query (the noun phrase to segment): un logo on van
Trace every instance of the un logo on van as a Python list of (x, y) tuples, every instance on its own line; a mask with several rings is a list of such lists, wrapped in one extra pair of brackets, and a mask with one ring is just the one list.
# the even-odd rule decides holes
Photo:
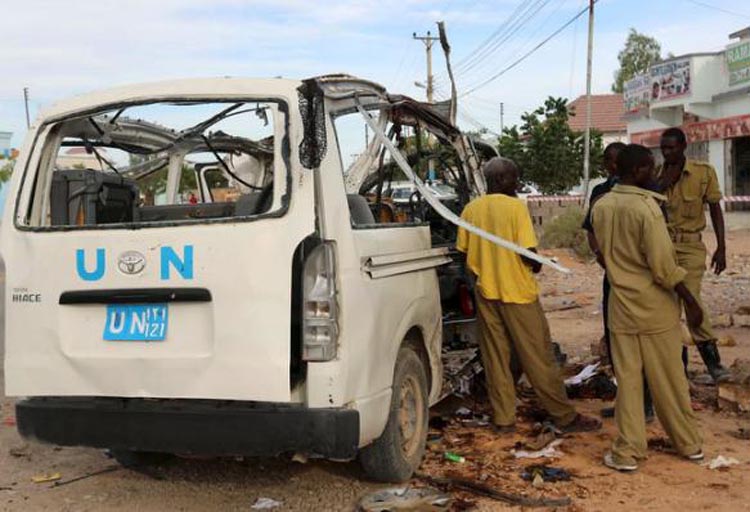
[(126, 251), (120, 255), (117, 261), (118, 269), (123, 273), (129, 275), (134, 275), (142, 272), (146, 264), (145, 256), (137, 251)]

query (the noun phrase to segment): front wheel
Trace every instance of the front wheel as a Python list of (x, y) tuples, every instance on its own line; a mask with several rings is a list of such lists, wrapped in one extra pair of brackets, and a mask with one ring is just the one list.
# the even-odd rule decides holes
[(415, 351), (409, 347), (402, 347), (399, 353), (394, 374), (394, 380), (389, 415), (384, 431), (378, 439), (361, 451), (360, 460), (365, 473), (371, 478), (377, 481), (397, 483), (407, 481), (419, 466), (423, 458), (428, 428), (428, 397), (426, 373), (422, 361)]

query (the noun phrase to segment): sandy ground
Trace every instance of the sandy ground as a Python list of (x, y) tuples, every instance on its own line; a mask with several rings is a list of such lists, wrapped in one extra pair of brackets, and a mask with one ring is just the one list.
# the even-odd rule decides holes
[[(249, 510), (258, 497), (269, 497), (284, 503), (278, 510), (353, 510), (359, 497), (382, 486), (366, 482), (357, 465), (317, 461), (301, 464), (283, 460), (180, 460), (145, 474), (120, 468), (100, 450), (55, 447), (24, 442), (15, 431), (13, 402), (0, 391), (0, 510)], [(521, 423), (517, 435), (496, 436), (483, 427), (470, 428), (453, 423), (442, 432), (438, 444), (434, 444), (421, 471), (436, 475), (458, 473), (502, 490), (534, 496), (569, 496), (574, 503), (565, 510), (585, 511), (626, 510), (672, 511), (677, 510), (750, 510), (750, 442), (731, 436), (740, 427), (750, 428), (750, 419), (712, 408), (713, 387), (697, 386), (705, 405), (697, 412), (705, 440), (707, 459), (720, 455), (735, 457), (743, 463), (724, 471), (714, 471), (660, 451), (653, 451), (636, 474), (618, 474), (602, 466), (601, 459), (615, 433), (613, 420), (607, 419), (600, 433), (575, 435), (564, 439), (560, 447), (561, 457), (545, 462), (573, 473), (571, 482), (547, 483), (539, 491), (520, 478), (521, 469), (533, 461), (515, 461), (509, 451), (516, 442), (526, 439), (532, 423)], [(545, 301), (549, 306), (573, 300), (582, 307), (548, 313), (554, 337), (572, 359), (589, 357), (591, 344), (601, 335), (600, 274), (595, 265), (576, 261), (563, 252), (554, 253), (575, 272), (570, 276), (559, 276), (547, 271), (542, 279)], [(736, 231), (728, 234), (729, 270), (725, 276), (707, 279), (704, 299), (714, 314), (733, 312), (740, 304), (750, 305), (750, 231)], [(740, 357), (750, 358), (750, 329), (717, 329), (720, 336), (733, 336), (738, 345), (720, 349), (726, 363)], [(50, 483), (32, 484), (32, 476), (60, 472), (61, 483), (112, 467), (111, 471), (57, 487)], [(459, 492), (455, 497), (470, 499), (479, 510), (503, 510), (511, 508), (501, 503)], [(575, 402), (581, 411), (597, 414), (606, 403), (596, 399)], [(441, 460), (446, 449), (462, 453), (468, 462), (459, 465)], [(655, 440), (664, 436), (658, 421), (648, 426), (649, 438)], [(691, 372), (702, 373), (699, 355), (691, 348)]]

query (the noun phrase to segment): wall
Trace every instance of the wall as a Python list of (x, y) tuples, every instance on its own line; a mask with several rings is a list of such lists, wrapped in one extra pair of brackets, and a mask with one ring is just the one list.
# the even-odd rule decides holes
[(547, 196), (539, 199), (529, 198), (527, 203), (534, 227), (539, 235), (547, 223), (570, 208), (582, 208), (583, 204), (583, 200), (582, 196)]

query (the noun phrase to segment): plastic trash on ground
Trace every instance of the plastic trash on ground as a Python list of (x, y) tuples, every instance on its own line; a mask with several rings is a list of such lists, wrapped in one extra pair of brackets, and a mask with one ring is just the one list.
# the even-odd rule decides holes
[(400, 487), (380, 490), (367, 495), (360, 500), (359, 510), (365, 512), (398, 511), (416, 510), (423, 511), (449, 511), (451, 496), (436, 489), (428, 487), (420, 488)]
[(251, 507), (251, 509), (256, 510), (267, 510), (277, 508), (282, 506), (283, 504), (282, 502), (275, 500), (271, 498), (259, 497), (256, 501)]
[(728, 468), (734, 465), (739, 465), (740, 463), (737, 459), (730, 457), (724, 457), (723, 455), (719, 455), (711, 460), (708, 465), (709, 469), (713, 470), (717, 469)]

